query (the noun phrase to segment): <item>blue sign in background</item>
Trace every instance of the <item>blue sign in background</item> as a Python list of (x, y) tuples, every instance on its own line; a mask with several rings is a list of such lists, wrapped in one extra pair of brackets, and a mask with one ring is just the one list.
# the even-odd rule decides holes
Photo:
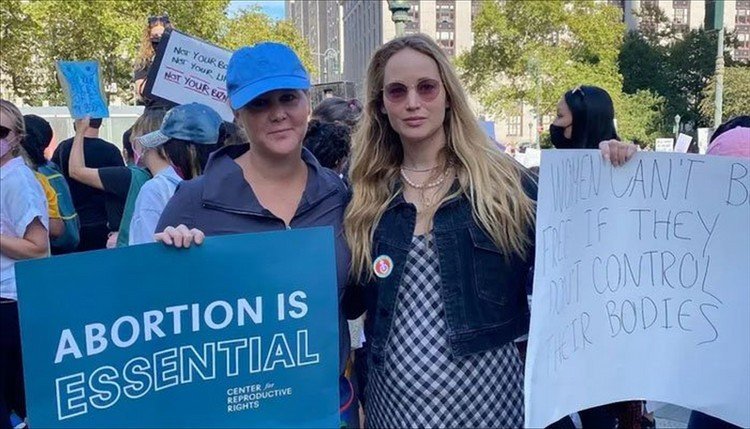
[(109, 117), (109, 112), (102, 89), (99, 63), (95, 61), (57, 61), (57, 66), (63, 91), (66, 96), (67, 102), (71, 115), (74, 119), (79, 119), (88, 115), (92, 118), (104, 118)]
[[(331, 227), (288, 231), (207, 238), (203, 245), (186, 250), (151, 244), (24, 262), (16, 264), (27, 400), (31, 427), (338, 427), (338, 310), (333, 235)], [(122, 371), (131, 359), (142, 357), (151, 362), (150, 374), (154, 376), (154, 354), (177, 347), (176, 369), (178, 377), (182, 370), (179, 352), (181, 346), (192, 346), (202, 354), (205, 344), (260, 336), (262, 363), (266, 363), (268, 348), (275, 334), (285, 334), (295, 362), (311, 360), (305, 356), (319, 354), (319, 363), (287, 368), (279, 363), (272, 371), (252, 373), (248, 349), (239, 349), (238, 375), (227, 377), (228, 353), (215, 351), (216, 378), (205, 381), (194, 372), (192, 382), (157, 390), (153, 387), (135, 400), (124, 393), (127, 385), (131, 393), (144, 391), (147, 383), (130, 385)], [(116, 347), (110, 333), (114, 321), (128, 314), (141, 322), (139, 338), (131, 347)], [(204, 309), (214, 301), (225, 301), (234, 307), (234, 320), (224, 329), (209, 329), (204, 319)], [(107, 328), (107, 349), (87, 357), (85, 325), (99, 322)], [(246, 314), (244, 327), (238, 326), (237, 299), (245, 298), (255, 308), (255, 296), (262, 296), (262, 324), (255, 324)], [(145, 341), (144, 312), (159, 310), (166, 316), (160, 326), (166, 336), (152, 335), (151, 341)], [(68, 353), (55, 365), (62, 330), (69, 328), (83, 356), (78, 358)], [(276, 396), (260, 400), (247, 410), (227, 411), (239, 395), (277, 391)], [(70, 392), (58, 401), (55, 384), (58, 379), (83, 373), (83, 382), (67, 386)], [(297, 290), (306, 293), (307, 314), (299, 319), (299, 293), (294, 308), (288, 296)], [(181, 333), (175, 336), (173, 315), (164, 309), (187, 304), (188, 310), (180, 313)], [(200, 330), (193, 333), (191, 305), (200, 304)], [(61, 410), (80, 409), (85, 402), (87, 413), (59, 420)], [(133, 325), (123, 323), (119, 339), (130, 339)], [(279, 320), (278, 294), (285, 294), (284, 320)], [(297, 345), (298, 331), (307, 331), (308, 347)], [(102, 385), (112, 390), (115, 383), (120, 386), (119, 397), (102, 391)], [(226, 313), (217, 309), (213, 314), (214, 323), (223, 321)], [(92, 372), (107, 366), (113, 368), (98, 372), (99, 380), (89, 381)], [(232, 389), (253, 385), (241, 392)]]

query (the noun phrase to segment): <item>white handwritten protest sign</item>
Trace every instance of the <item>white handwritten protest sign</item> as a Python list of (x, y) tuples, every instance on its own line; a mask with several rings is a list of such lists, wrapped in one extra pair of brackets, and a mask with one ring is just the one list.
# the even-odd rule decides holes
[(675, 152), (683, 153), (687, 153), (689, 149), (690, 145), (692, 141), (692, 137), (688, 135), (680, 133), (674, 148)]
[(668, 138), (657, 138), (655, 142), (655, 151), (660, 152), (672, 152), (674, 145), (674, 139)]
[(543, 427), (577, 410), (624, 400), (645, 399), (667, 402), (708, 413), (745, 428), (750, 425), (750, 251), (750, 161), (708, 156), (640, 152), (624, 166), (613, 169), (596, 151), (543, 151), (537, 213), (537, 239), (531, 327), (526, 372), (526, 427)]
[(195, 102), (204, 104), (214, 109), (226, 121), (232, 122), (233, 115), (228, 103), (226, 84), (226, 74), (228, 63), (232, 52), (172, 29), (164, 35), (159, 45), (154, 62), (149, 72), (148, 81), (144, 92), (150, 98), (161, 98), (180, 104)]

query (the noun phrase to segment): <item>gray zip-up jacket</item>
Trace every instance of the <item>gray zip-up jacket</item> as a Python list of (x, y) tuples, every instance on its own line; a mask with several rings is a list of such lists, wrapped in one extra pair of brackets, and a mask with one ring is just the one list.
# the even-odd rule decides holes
[[(192, 180), (181, 182), (162, 214), (156, 229), (159, 233), (169, 226), (175, 227), (181, 224), (202, 230), (206, 236), (282, 230), (286, 229), (285, 223), (261, 205), (234, 159), (249, 150), (249, 144), (224, 147), (211, 155), (203, 175)], [(332, 226), (334, 230), (339, 302), (342, 298), (347, 279), (351, 256), (343, 232), (343, 215), (350, 196), (345, 185), (337, 173), (323, 167), (308, 150), (303, 148), (302, 157), (308, 168), (308, 180), (298, 208), (290, 224), (289, 228), (300, 228), (324, 226)], [(339, 309), (339, 326), (340, 372), (342, 374), (351, 345), (346, 320)]]

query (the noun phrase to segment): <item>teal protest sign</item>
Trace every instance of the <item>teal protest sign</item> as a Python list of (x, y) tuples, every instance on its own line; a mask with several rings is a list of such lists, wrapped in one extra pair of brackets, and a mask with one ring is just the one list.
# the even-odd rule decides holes
[(338, 316), (333, 235), (330, 227), (208, 238), (203, 245), (186, 250), (152, 244), (18, 263), (17, 273), (28, 412), (31, 426), (50, 428), (121, 427), (338, 427)]
[(71, 115), (75, 120), (87, 116), (94, 118), (103, 118), (110, 117), (102, 86), (99, 63), (95, 61), (57, 61), (56, 66), (59, 78)]

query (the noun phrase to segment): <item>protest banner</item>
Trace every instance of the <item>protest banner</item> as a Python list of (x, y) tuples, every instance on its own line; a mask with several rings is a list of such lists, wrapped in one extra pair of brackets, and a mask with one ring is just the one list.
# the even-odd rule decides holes
[(338, 308), (333, 236), (331, 227), (267, 233), (212, 237), (188, 250), (151, 244), (17, 263), (22, 342), (29, 420), (32, 427), (57, 428), (109, 427), (339, 427), (338, 330)]
[(144, 93), (150, 99), (164, 99), (181, 105), (193, 102), (204, 104), (214, 109), (225, 121), (232, 122), (233, 116), (228, 100), (226, 81), (227, 68), (232, 52), (175, 30), (167, 30), (163, 35), (156, 52), (153, 64), (150, 69)]
[(674, 147), (674, 139), (668, 138), (657, 138), (655, 142), (655, 151), (660, 152), (672, 152)]
[(104, 94), (98, 61), (56, 61), (56, 68), (59, 80), (72, 118), (79, 119), (88, 116), (95, 118), (104, 118), (109, 117), (109, 112)]
[(706, 413), (744, 427), (750, 426), (750, 287), (750, 162), (735, 158), (641, 152), (623, 166), (614, 168), (595, 151), (543, 151), (537, 212), (535, 271), (525, 385), (526, 427), (544, 427), (571, 413), (599, 405), (628, 400), (646, 399), (671, 403)]

